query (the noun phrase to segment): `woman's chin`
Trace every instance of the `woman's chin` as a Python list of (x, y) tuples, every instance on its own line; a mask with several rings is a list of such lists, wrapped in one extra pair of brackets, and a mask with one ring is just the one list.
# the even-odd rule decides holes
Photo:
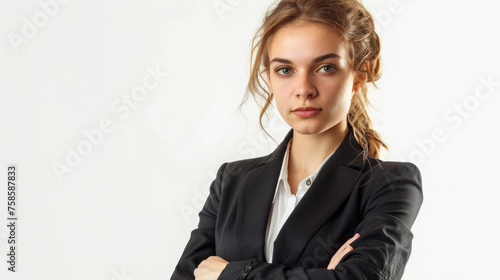
[(311, 125), (298, 125), (296, 126), (292, 126), (293, 129), (295, 133), (297, 133), (307, 135), (315, 135), (320, 133), (324, 131), (325, 130), (317, 126)]
[[(295, 124), (291, 126), (293, 129), (295, 133), (297, 133), (305, 135), (318, 135), (324, 133), (335, 133), (335, 132), (339, 133), (342, 131), (342, 127), (344, 127), (339, 123), (335, 124), (323, 125), (316, 123), (311, 122), (309, 123), (304, 122), (299, 124)], [(346, 129), (347, 128), (347, 124), (345, 124)]]

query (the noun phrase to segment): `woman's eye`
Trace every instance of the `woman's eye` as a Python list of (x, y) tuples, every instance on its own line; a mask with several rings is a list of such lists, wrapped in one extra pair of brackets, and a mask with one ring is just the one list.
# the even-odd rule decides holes
[(290, 75), (292, 72), (290, 68), (280, 68), (276, 70), (276, 72), (282, 75)]
[(326, 66), (322, 66), (321, 69), (323, 72), (328, 73), (332, 72), (336, 70), (336, 67), (333, 65), (324, 65)]

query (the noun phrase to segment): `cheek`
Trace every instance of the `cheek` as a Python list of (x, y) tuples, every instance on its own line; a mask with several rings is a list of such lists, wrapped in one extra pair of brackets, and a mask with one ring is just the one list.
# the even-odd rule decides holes
[(338, 72), (340, 73), (336, 73), (333, 77), (322, 78), (318, 80), (317, 85), (327, 92), (335, 92), (339, 93), (344, 92), (352, 92), (352, 89), (353, 83), (352, 79), (348, 73), (342, 72)]
[(276, 106), (277, 109), (281, 116), (284, 116), (284, 112), (288, 109), (285, 108), (287, 107), (286, 102), (284, 98), (283, 94), (278, 93), (274, 92), (274, 99)]
[(278, 108), (279, 109), (286, 105), (287, 103), (290, 99), (290, 93), (292, 90), (288, 84), (281, 82), (274, 82), (270, 88), (273, 94), (274, 99)]
[(290, 90), (291, 84), (290, 82), (285, 80), (279, 79), (275, 79), (271, 78), (270, 81), (270, 89), (271, 89), (273, 93), (278, 94), (284, 95), (285, 94)]
[(349, 83), (342, 84), (337, 84), (329, 88), (329, 91), (332, 92), (332, 95), (329, 102), (332, 108), (332, 113), (346, 113), (349, 109), (351, 103), (352, 97), (352, 89), (349, 85)]
[(343, 115), (348, 113), (350, 106), (351, 102), (351, 98), (345, 97), (341, 97), (343, 98), (339, 98), (333, 102), (332, 101), (331, 108), (331, 114), (334, 116)]
[(343, 109), (343, 110), (347, 112), (349, 109), (352, 99), (352, 91), (346, 88), (343, 92), (339, 99), (339, 107), (340, 105)]

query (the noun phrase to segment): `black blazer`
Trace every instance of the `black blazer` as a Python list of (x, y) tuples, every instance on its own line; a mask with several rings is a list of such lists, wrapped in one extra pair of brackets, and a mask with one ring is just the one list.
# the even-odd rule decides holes
[[(193, 271), (201, 261), (212, 255), (219, 256), (230, 262), (220, 275), (219, 279), (346, 279), (401, 279), (406, 264), (410, 254), (413, 235), (410, 229), (420, 208), (423, 198), (420, 173), (417, 167), (411, 163), (385, 162), (371, 158), (363, 162), (361, 146), (357, 143), (349, 125), (349, 131), (342, 143), (322, 168), (314, 182), (284, 224), (275, 241), (272, 263), (266, 263), (264, 253), (265, 235), (271, 207), (287, 144), (292, 136), (291, 130), (282, 143), (268, 156), (222, 164), (210, 188), (210, 194), (201, 212), (198, 228), (192, 231), (191, 237), (172, 276), (171, 280), (194, 279)], [(356, 233), (360, 233), (360, 237), (350, 245), (355, 249), (343, 258), (335, 270), (327, 270), (330, 259), (340, 246)]]

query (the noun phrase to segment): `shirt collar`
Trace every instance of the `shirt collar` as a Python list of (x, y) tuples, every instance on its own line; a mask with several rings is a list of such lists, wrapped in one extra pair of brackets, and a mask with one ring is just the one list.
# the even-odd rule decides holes
[(272, 203), (274, 204), (276, 197), (280, 187), (283, 185), (284, 188), (284, 183), (281, 182), (287, 180), (288, 176), (288, 161), (291, 144), (292, 139), (290, 139), (287, 145), (286, 151), (284, 156), (280, 173), (274, 195)]

